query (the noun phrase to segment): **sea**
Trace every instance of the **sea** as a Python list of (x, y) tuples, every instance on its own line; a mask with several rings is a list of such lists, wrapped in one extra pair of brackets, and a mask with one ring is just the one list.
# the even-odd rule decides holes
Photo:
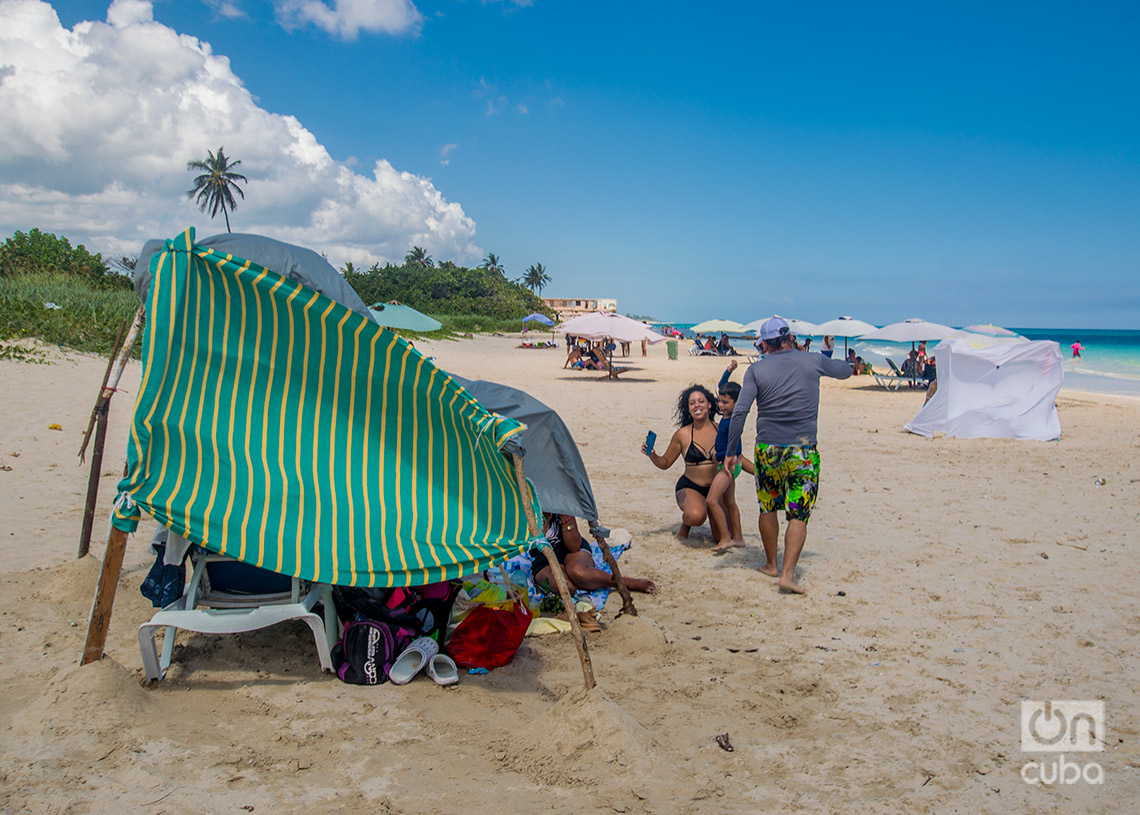
[[(1031, 340), (1051, 340), (1059, 343), (1064, 361), (1064, 387), (1089, 392), (1140, 397), (1140, 330), (1023, 328), (1009, 327)], [(857, 354), (872, 364), (885, 368), (888, 357), (901, 365), (911, 347), (909, 343), (903, 344), (852, 339), (847, 347), (854, 347)], [(687, 338), (692, 338), (692, 323), (651, 323), (656, 330), (664, 330), (668, 325), (676, 328)], [(752, 338), (732, 338), (733, 346), (743, 353), (755, 353)], [(1072, 356), (1071, 346), (1078, 341), (1082, 347), (1080, 359)], [(843, 338), (836, 337), (837, 353), (843, 351)], [(819, 348), (823, 337), (813, 337), (813, 350)], [(937, 343), (927, 343), (930, 349)]]

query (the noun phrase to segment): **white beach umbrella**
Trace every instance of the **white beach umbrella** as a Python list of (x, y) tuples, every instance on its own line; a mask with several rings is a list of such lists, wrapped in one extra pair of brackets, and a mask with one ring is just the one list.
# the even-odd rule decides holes
[(877, 340), (902, 343), (941, 340), (953, 333), (955, 329), (945, 325), (926, 321), (920, 318), (912, 318), (888, 325), (862, 335), (863, 340)]
[(849, 316), (844, 316), (816, 325), (816, 333), (820, 335), (841, 336), (846, 338), (851, 337), (859, 337), (876, 330), (876, 326)]
[[(821, 335), (816, 325), (807, 321), (794, 318), (790, 318), (784, 317), (785, 320), (788, 324), (792, 334), (801, 337), (816, 336)], [(745, 332), (759, 333), (761, 327), (763, 323), (770, 319), (766, 317), (744, 325)]]
[(644, 340), (651, 344), (664, 341), (665, 337), (651, 330), (643, 323), (613, 312), (593, 312), (575, 317), (557, 326), (554, 330), (564, 334), (592, 340), (610, 339), (621, 342), (632, 342)]
[(819, 335), (828, 336), (840, 336), (844, 338), (844, 355), (846, 358), (847, 348), (847, 339), (853, 337), (860, 337), (872, 331), (877, 330), (875, 326), (849, 316), (842, 316), (817, 325), (815, 330)]
[(735, 321), (721, 318), (719, 319), (710, 319), (692, 326), (690, 330), (695, 334), (718, 333), (745, 333), (746, 330), (744, 325)]
[(989, 348), (995, 346), (1030, 341), (1025, 337), (1010, 330), (990, 324), (979, 324), (964, 327), (953, 332), (936, 345), (934, 351), (956, 340), (962, 340), (975, 349)]

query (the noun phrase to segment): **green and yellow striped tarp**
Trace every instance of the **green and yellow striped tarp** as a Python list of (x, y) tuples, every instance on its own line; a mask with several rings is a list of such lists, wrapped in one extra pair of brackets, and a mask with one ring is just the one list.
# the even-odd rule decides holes
[(119, 486), (130, 498), (119, 503), (114, 523), (128, 529), (141, 510), (206, 549), (275, 571), (318, 582), (366, 586), (418, 585), (480, 571), (529, 547), (523, 499), (501, 445), (525, 426), (487, 411), (457, 383), (398, 336), (324, 296), (253, 263), (194, 245), (194, 229), (187, 229), (153, 258), (142, 354), (143, 373), (128, 444), (128, 473)]

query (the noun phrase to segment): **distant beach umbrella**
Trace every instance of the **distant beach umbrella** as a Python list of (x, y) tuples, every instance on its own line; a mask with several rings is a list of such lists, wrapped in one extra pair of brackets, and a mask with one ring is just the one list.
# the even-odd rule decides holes
[(823, 336), (844, 337), (844, 357), (847, 353), (847, 339), (853, 337), (861, 337), (869, 332), (875, 331), (877, 327), (849, 316), (842, 316), (816, 326), (816, 334)]
[(955, 329), (949, 326), (926, 321), (920, 318), (911, 318), (900, 322), (893, 323), (876, 330), (867, 333), (862, 336), (862, 340), (876, 340), (902, 343), (909, 342), (913, 343), (925, 341), (941, 340), (954, 333)]
[(555, 322), (545, 315), (538, 313), (533, 313), (522, 318), (522, 322), (539, 322), (551, 328)]
[(437, 330), (442, 327), (441, 323), (411, 307), (397, 302), (375, 303), (368, 308), (375, 322), (381, 326), (408, 331), (421, 332), (428, 332)]
[(696, 334), (727, 333), (741, 334), (746, 332), (745, 326), (738, 322), (731, 320), (721, 318), (707, 320), (691, 327), (690, 331)]
[(562, 333), (590, 340), (611, 339), (620, 342), (631, 342), (645, 340), (651, 344), (664, 341), (665, 337), (651, 330), (644, 323), (625, 317), (614, 312), (594, 312), (575, 317), (557, 326), (555, 330)]
[[(788, 317), (782, 317), (788, 324), (792, 334), (802, 337), (817, 336), (821, 335), (816, 324), (806, 321)], [(754, 321), (744, 325), (745, 332), (758, 333), (763, 323), (771, 317), (766, 317)]]

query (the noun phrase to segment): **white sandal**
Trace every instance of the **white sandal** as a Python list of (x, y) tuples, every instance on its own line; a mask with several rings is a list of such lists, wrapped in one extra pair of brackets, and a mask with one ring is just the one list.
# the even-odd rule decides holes
[(446, 686), (458, 683), (459, 679), (456, 663), (449, 656), (442, 654), (437, 654), (429, 659), (426, 670), (427, 674), (440, 686)]
[(410, 644), (398, 657), (389, 671), (389, 680), (395, 685), (405, 685), (438, 654), (438, 645), (435, 640), (428, 637), (419, 637)]

